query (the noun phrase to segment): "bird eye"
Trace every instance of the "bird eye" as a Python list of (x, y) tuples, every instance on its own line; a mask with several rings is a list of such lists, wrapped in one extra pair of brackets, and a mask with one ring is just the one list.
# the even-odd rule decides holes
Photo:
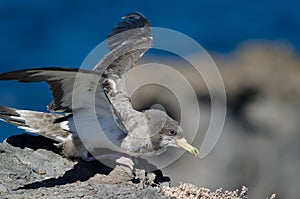
[(173, 136), (174, 136), (178, 133), (174, 130), (172, 128), (170, 131), (169, 129), (169, 134)]

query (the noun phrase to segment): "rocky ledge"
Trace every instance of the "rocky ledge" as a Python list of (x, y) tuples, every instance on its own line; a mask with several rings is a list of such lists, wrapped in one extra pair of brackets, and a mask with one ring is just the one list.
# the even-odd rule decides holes
[(203, 188), (199, 188), (190, 184), (182, 184), (177, 187), (170, 187), (170, 178), (162, 175), (160, 170), (148, 173), (141, 169), (135, 169), (133, 173), (129, 168), (120, 165), (116, 165), (113, 169), (104, 165), (97, 161), (91, 162), (85, 162), (81, 160), (70, 160), (59, 155), (59, 150), (54, 146), (52, 141), (40, 136), (34, 136), (27, 134), (23, 134), (10, 137), (0, 144), (0, 198), (168, 198), (172, 197), (181, 198), (217, 198), (246, 199), (247, 188), (243, 186), (241, 191), (222, 191), (221, 189), (214, 191)]

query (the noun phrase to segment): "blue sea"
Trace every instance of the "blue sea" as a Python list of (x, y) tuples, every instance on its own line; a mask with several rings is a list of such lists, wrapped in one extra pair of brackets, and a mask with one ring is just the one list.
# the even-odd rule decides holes
[[(82, 1), (76, 0), (72, 1), (60, 0), (45, 1), (31, 0), (26, 1), (6, 0), (0, 0), (0, 57), (0, 73), (12, 70), (37, 67), (56, 66), (79, 67), (86, 56), (96, 45), (103, 41), (124, 14), (134, 11), (141, 12), (146, 16), (153, 26), (167, 28), (179, 31), (191, 37), (200, 43), (206, 50), (215, 52), (228, 53), (243, 41), (257, 39), (272, 40), (282, 40), (288, 42), (299, 52), (300, 48), (300, 2), (295, 0), (285, 1), (236, 1), (194, 0), (180, 1), (170, 0), (134, 1), (130, 0), (116, 1), (107, 0), (103, 1)], [(44, 111), (51, 98), (48, 86), (44, 83), (34, 84), (25, 84), (9, 81), (11, 82), (0, 82), (0, 105), (26, 109), (31, 109)], [(10, 135), (24, 132), (7, 124), (0, 122), (0, 141)]]

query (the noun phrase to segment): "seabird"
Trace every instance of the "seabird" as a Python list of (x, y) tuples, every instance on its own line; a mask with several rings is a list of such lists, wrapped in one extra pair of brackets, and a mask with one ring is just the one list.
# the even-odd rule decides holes
[[(20, 82), (47, 82), (52, 93), (52, 101), (47, 107), (50, 112), (47, 113), (28, 110), (19, 110), (8, 107), (0, 106), (0, 120), (10, 123), (25, 131), (35, 133), (59, 142), (58, 146), (62, 148), (63, 154), (68, 157), (80, 157), (85, 160), (93, 160), (88, 153), (95, 148), (102, 146), (94, 146), (88, 149), (84, 146), (77, 129), (74, 124), (74, 116), (86, 126), (86, 131), (94, 131), (89, 126), (89, 122), (95, 122), (86, 117), (96, 110), (97, 120), (108, 137), (113, 143), (119, 143), (125, 154), (140, 154), (157, 155), (165, 151), (168, 146), (181, 147), (196, 156), (199, 156), (199, 151), (187, 142), (183, 135), (183, 131), (179, 124), (163, 111), (150, 109), (142, 112), (138, 111), (133, 108), (126, 88), (127, 72), (134, 66), (137, 61), (152, 45), (153, 41), (149, 22), (142, 14), (134, 12), (126, 15), (121, 20), (108, 36), (108, 46), (111, 51), (91, 70), (55, 67), (30, 69), (16, 71), (0, 74), (0, 80), (16, 80)], [(74, 104), (74, 92), (78, 98)], [(90, 99), (94, 99), (94, 103), (90, 103)]]

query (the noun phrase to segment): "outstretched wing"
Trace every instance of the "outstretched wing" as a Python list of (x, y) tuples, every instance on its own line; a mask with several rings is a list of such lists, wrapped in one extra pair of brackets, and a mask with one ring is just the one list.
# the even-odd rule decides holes
[(132, 107), (127, 91), (127, 86), (126, 84), (128, 71), (132, 68), (141, 56), (152, 46), (153, 40), (149, 22), (147, 20), (141, 13), (131, 13), (124, 16), (121, 21), (112, 31), (108, 38), (108, 45), (111, 52), (107, 55), (97, 64), (93, 70), (98, 72), (103, 73), (104, 82), (103, 86), (106, 94), (112, 106), (115, 120), (120, 129), (127, 133), (128, 130), (125, 126), (124, 121), (127, 121), (129, 116), (135, 111)]
[[(85, 99), (90, 96), (95, 98), (95, 93), (101, 92), (102, 86), (98, 86), (99, 81), (101, 77), (98, 73), (93, 71), (68, 68), (61, 68), (54, 67), (50, 68), (42, 68), (22, 70), (4, 73), (0, 75), (0, 80), (16, 80), (20, 82), (40, 82), (44, 81), (48, 83), (52, 92), (52, 102), (48, 106), (48, 110), (56, 112), (70, 112), (75, 109), (85, 108), (88, 106), (85, 102)], [(76, 100), (77, 102), (75, 107), (73, 103), (74, 102), (74, 92), (77, 98)]]
[[(104, 143), (114, 143), (120, 145), (121, 139), (124, 134), (114, 122), (110, 104), (103, 90), (102, 83), (102, 78), (100, 74), (94, 71), (64, 68), (40, 68), (38, 69), (32, 69), (16, 71), (0, 74), (0, 80), (17, 80), (21, 82), (39, 82), (44, 81), (48, 83), (52, 91), (53, 100), (49, 106), (50, 111), (59, 112), (72, 112), (72, 117), (67, 118), (66, 129), (76, 136), (80, 134), (80, 139), (84, 143), (88, 143), (88, 150), (92, 150), (98, 147), (102, 147)], [(22, 121), (14, 124), (18, 126), (27, 125), (24, 128), (32, 130), (33, 127)], [(11, 121), (6, 119), (6, 112), (0, 118), (4, 119), (5, 121), (9, 122)], [(55, 125), (51, 125), (51, 127), (55, 127)], [(102, 140), (110, 140), (105, 142)]]
[(142, 14), (136, 12), (128, 14), (123, 17), (121, 22), (113, 29), (111, 33), (108, 37), (108, 45), (111, 52), (104, 57), (94, 68), (93, 70), (102, 73), (107, 76), (112, 75), (116, 75), (121, 76), (125, 73), (127, 73), (130, 68), (133, 67), (137, 60), (152, 46), (153, 40), (149, 22), (147, 20)]
[(108, 45), (111, 52), (107, 55), (97, 64), (93, 70), (103, 73), (104, 82), (103, 86), (106, 94), (112, 106), (113, 113), (116, 123), (124, 132), (128, 132), (127, 125), (125, 124), (131, 114), (136, 111), (132, 107), (127, 91), (127, 86), (126, 84), (128, 71), (133, 67), (138, 60), (152, 45), (153, 40), (150, 27), (150, 24), (142, 14), (138, 13), (131, 13), (124, 16), (121, 21), (112, 31), (108, 38)]

